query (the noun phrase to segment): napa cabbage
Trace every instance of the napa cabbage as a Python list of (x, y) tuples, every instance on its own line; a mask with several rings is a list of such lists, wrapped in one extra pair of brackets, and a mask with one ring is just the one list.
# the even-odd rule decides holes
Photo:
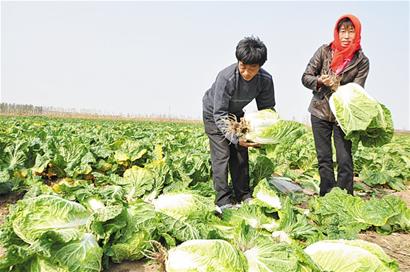
[(286, 120), (280, 119), (279, 114), (271, 109), (267, 109), (259, 111), (250, 113), (245, 115), (244, 119), (248, 125), (248, 131), (245, 135), (246, 139), (252, 142), (263, 144), (268, 144), (273, 145), (281, 143), (285, 141), (288, 142), (293, 142), (304, 134), (306, 130), (303, 124), (293, 121)]
[(331, 110), (335, 116), (338, 123), (346, 135), (345, 138), (351, 140), (355, 143), (361, 142), (365, 147), (376, 146), (381, 146), (391, 141), (394, 131), (392, 119), (389, 109), (370, 96), (361, 86), (356, 83), (349, 83), (339, 87), (336, 92), (331, 95), (329, 102)]
[(384, 253), (381, 247), (375, 244), (361, 240), (323, 240), (310, 245), (304, 250), (324, 271), (343, 272), (392, 272), (399, 271), (397, 263)]
[(231, 244), (223, 240), (191, 240), (183, 243), (176, 247), (169, 250), (167, 260), (165, 264), (166, 268), (166, 271), (171, 272), (216, 271), (214, 272), (243, 272), (247, 271), (247, 263), (242, 253)]

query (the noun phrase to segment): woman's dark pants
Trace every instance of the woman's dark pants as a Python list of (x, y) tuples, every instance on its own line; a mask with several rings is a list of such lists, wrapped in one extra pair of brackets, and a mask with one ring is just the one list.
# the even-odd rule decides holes
[[(339, 126), (334, 122), (330, 122), (323, 120), (311, 115), (311, 121), (317, 156), (320, 179), (320, 195), (322, 196), (329, 192), (333, 187), (337, 186), (348, 191), (347, 192), (353, 195), (353, 163), (351, 151), (352, 145), (351, 141), (344, 139), (345, 134)], [(333, 167), (332, 148), (332, 144), (331, 140), (332, 132), (334, 137), (334, 142), (336, 150), (336, 158), (338, 166), (337, 171), (337, 181), (336, 183)]]

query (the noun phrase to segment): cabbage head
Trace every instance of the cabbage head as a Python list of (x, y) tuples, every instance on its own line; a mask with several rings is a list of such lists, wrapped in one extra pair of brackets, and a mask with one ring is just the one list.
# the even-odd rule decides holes
[(203, 213), (212, 212), (216, 209), (212, 199), (200, 195), (195, 193), (189, 192), (170, 192), (172, 193), (161, 194), (158, 198), (153, 200), (153, 204), (157, 212), (160, 212), (177, 219), (186, 218), (195, 213), (203, 211)]
[(229, 243), (223, 240), (189, 240), (168, 251), (168, 258), (165, 264), (167, 272), (219, 272), (243, 272), (247, 271), (247, 263), (245, 258), (242, 253)]
[(392, 272), (399, 271), (397, 263), (384, 253), (381, 247), (375, 244), (361, 240), (323, 240), (310, 245), (304, 250), (324, 271), (343, 272)]
[(280, 143), (287, 142), (293, 143), (295, 141), (304, 134), (306, 130), (303, 124), (293, 121), (284, 120), (279, 117), (278, 113), (270, 109), (267, 109), (259, 111), (244, 115), (245, 120), (249, 123), (249, 132), (244, 136), (248, 140), (257, 143), (275, 145)]
[(345, 138), (351, 140), (355, 143), (361, 142), (365, 147), (380, 146), (390, 142), (394, 131), (392, 119), (390, 111), (383, 105), (367, 94), (361, 86), (355, 83), (348, 83), (348, 84), (340, 86), (335, 93), (331, 96), (329, 101), (330, 107), (344, 133), (346, 134)]

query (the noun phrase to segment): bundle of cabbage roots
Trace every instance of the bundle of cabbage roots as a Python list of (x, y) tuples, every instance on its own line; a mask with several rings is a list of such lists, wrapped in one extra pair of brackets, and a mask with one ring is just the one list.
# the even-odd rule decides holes
[(254, 143), (275, 145), (284, 141), (294, 141), (306, 132), (305, 126), (302, 124), (294, 121), (284, 120), (279, 117), (279, 114), (271, 109), (266, 109), (255, 112), (245, 114), (245, 116), (238, 121), (235, 116), (231, 116), (225, 119), (224, 122), (225, 132), (236, 134), (238, 137)]
[(355, 83), (348, 83), (348, 84), (340, 86), (335, 93), (333, 93), (329, 100), (331, 110), (335, 116), (338, 123), (345, 134), (345, 138), (350, 140), (355, 144), (361, 142), (363, 146), (369, 147), (380, 146), (390, 142), (393, 135), (393, 124), (390, 111), (383, 105), (367, 94), (361, 86)]

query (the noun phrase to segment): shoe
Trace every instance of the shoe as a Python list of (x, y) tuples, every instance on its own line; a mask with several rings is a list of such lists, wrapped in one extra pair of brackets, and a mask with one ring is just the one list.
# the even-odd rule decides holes
[(234, 207), (236, 208), (240, 208), (243, 207), (241, 206), (245, 204), (249, 204), (251, 203), (253, 199), (252, 197), (249, 197), (247, 198), (241, 202), (236, 204)]
[(220, 206), (216, 206), (216, 208), (215, 208), (217, 213), (222, 214), (225, 209), (231, 209), (235, 207), (235, 206), (230, 203)]

